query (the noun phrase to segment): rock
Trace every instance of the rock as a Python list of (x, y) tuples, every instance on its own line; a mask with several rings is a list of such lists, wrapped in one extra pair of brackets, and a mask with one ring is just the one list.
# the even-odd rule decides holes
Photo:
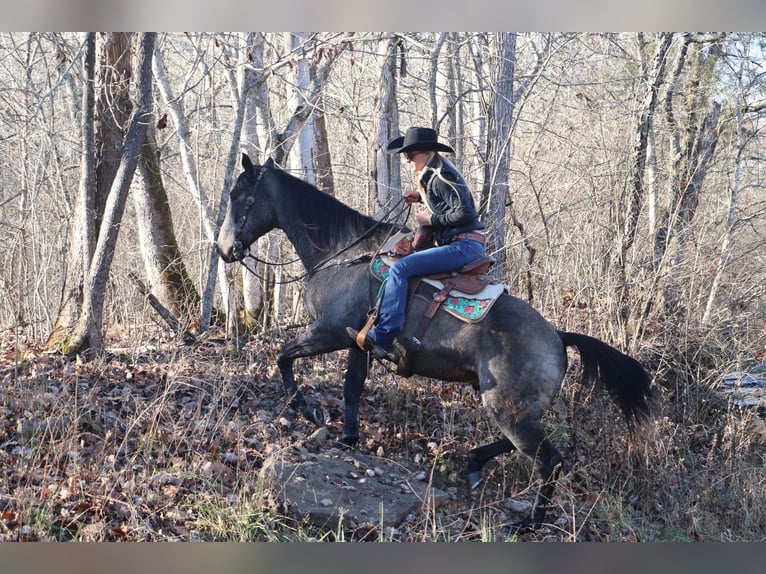
[(721, 384), (724, 390), (724, 393), (733, 404), (740, 407), (755, 407), (766, 405), (766, 379), (758, 374), (754, 374), (755, 369), (751, 372), (735, 372), (727, 374), (723, 379)]
[(54, 416), (39, 421), (24, 419), (17, 421), (17, 432), (23, 441), (27, 442), (36, 436), (45, 440), (49, 440), (53, 438), (60, 438), (69, 427), (71, 423), (67, 417), (58, 417)]
[(301, 461), (286, 460), (283, 453), (271, 456), (265, 461), (260, 473), (265, 486), (273, 490), (277, 497), (288, 503), (292, 514), (300, 518), (306, 517), (314, 525), (327, 528), (336, 528), (341, 520), (345, 527), (355, 528), (364, 525), (388, 528), (397, 528), (408, 515), (424, 507), (431, 509), (439, 506), (449, 500), (446, 493), (417, 480), (417, 473), (408, 471), (401, 465), (358, 454), (351, 454), (341, 451), (332, 451), (320, 454), (304, 453)]
[(532, 503), (528, 501), (524, 500), (518, 500), (510, 499), (504, 502), (504, 506), (509, 510), (513, 512), (520, 513), (528, 513), (532, 507)]

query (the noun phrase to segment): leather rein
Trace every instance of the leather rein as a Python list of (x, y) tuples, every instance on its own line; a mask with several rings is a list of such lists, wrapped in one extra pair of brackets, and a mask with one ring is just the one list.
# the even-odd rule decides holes
[[(406, 221), (412, 206), (408, 205), (393, 217), (389, 219), (390, 215), (401, 205), (405, 198), (401, 197), (375, 224), (350, 243), (324, 259), (300, 275), (283, 281), (274, 281), (275, 284), (287, 284), (299, 281), (324, 268), (337, 265), (351, 266), (371, 259), (375, 254), (366, 254), (352, 259), (337, 261), (330, 264), (334, 259), (358, 244), (374, 231), (382, 223), (393, 221), (398, 221), (399, 217), (407, 210), (407, 216), (403, 219)], [(265, 170), (271, 168), (261, 165), (257, 178), (246, 199), (246, 210), (237, 221), (234, 231), (235, 240), (233, 244), (234, 253), (241, 252), (243, 257), (238, 258), (241, 265), (249, 272), (260, 279), (266, 280), (246, 263), (246, 259), (252, 259), (257, 263), (276, 266), (287, 266), (300, 260), (297, 258), (287, 262), (272, 262), (261, 259), (248, 252), (243, 254), (244, 246), (239, 237), (255, 202), (256, 191)], [(381, 245), (385, 244), (386, 238)]]

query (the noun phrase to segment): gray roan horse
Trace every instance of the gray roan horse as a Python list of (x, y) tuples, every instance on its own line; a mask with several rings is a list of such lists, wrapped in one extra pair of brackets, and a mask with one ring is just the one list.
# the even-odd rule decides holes
[[(530, 514), (513, 528), (528, 530), (543, 523), (563, 457), (545, 433), (540, 419), (560, 390), (567, 366), (566, 346), (576, 347), (582, 359), (584, 381), (600, 381), (622, 412), (630, 427), (650, 422), (653, 392), (649, 375), (639, 362), (601, 341), (582, 334), (556, 331), (533, 307), (515, 297), (503, 294), (480, 323), (464, 323), (444, 312), (437, 312), (410, 364), (414, 374), (446, 381), (468, 382), (481, 393), (483, 406), (505, 438), (469, 451), (465, 475), (471, 490), (482, 484), (482, 466), (493, 457), (517, 449), (534, 460), (542, 482)], [(225, 262), (243, 261), (249, 245), (274, 228), (283, 230), (307, 271), (305, 301), (313, 322), (303, 334), (284, 346), (277, 359), (290, 405), (316, 425), (324, 425), (322, 410), (307, 403), (296, 384), (293, 369), (294, 360), (348, 348), (349, 352), (343, 391), (345, 408), (342, 443), (350, 447), (359, 440), (359, 400), (372, 358), (353, 344), (344, 327), (362, 328), (381, 285), (369, 272), (370, 257), (391, 233), (393, 224), (383, 223), (363, 215), (307, 183), (275, 167), (270, 159), (261, 167), (242, 154), (242, 172), (230, 192), (226, 216), (217, 239), (218, 250)], [(412, 336), (428, 303), (413, 298), (402, 337)]]

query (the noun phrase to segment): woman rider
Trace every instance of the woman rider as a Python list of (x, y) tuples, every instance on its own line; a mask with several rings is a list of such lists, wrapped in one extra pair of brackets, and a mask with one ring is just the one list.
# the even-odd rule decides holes
[[(485, 227), (479, 220), (472, 195), (463, 177), (454, 165), (438, 152), (454, 152), (453, 148), (437, 141), (436, 130), (423, 127), (411, 127), (404, 135), (394, 139), (387, 146), (387, 153), (403, 153), (407, 164), (417, 177), (419, 191), (408, 191), (403, 194), (407, 203), (422, 202), (426, 206), (415, 214), (417, 225), (432, 225), (437, 246), (410, 254), (396, 261), (390, 268), (381, 303), (377, 323), (368, 332), (361, 347), (365, 351), (371, 351), (378, 357), (386, 357), (403, 327), (408, 294), (408, 284), (411, 277), (458, 270), (467, 264), (485, 256), (485, 235), (477, 231)], [(359, 331), (347, 326), (348, 335), (356, 341)]]

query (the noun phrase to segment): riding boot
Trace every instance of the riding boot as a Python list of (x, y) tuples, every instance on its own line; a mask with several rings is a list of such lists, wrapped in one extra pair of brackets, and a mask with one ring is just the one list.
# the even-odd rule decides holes
[(346, 327), (346, 331), (349, 336), (360, 349), (366, 352), (370, 352), (375, 357), (382, 360), (397, 362), (397, 358), (395, 354), (386, 350), (375, 343), (374, 339), (367, 333), (364, 338), (361, 346), (358, 341), (359, 331), (351, 327)]

